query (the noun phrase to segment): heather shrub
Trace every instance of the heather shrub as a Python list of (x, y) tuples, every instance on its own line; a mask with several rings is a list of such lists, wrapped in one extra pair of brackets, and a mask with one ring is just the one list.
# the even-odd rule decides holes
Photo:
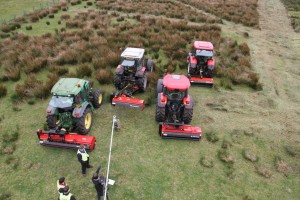
[(0, 84), (0, 98), (6, 96), (7, 92), (7, 88), (2, 84)]
[(48, 68), (49, 71), (54, 73), (58, 75), (59, 76), (61, 76), (67, 74), (69, 72), (68, 68), (60, 66), (52, 66)]
[(250, 49), (246, 43), (243, 43), (239, 45), (239, 48), (243, 55), (248, 56), (250, 55)]
[(4, 69), (3, 80), (8, 80), (17, 81), (19, 80), (21, 76), (21, 72), (19, 67), (13, 66), (11, 67), (5, 67)]
[(30, 59), (25, 61), (24, 71), (26, 74), (31, 73), (35, 73), (37, 72), (47, 65), (47, 60), (46, 60), (42, 58), (33, 58), (35, 59), (30, 58)]
[(95, 77), (101, 85), (102, 84), (107, 84), (111, 83), (113, 79), (113, 75), (111, 71), (112, 70), (105, 68), (107, 69), (98, 69), (95, 73)]
[(27, 30), (32, 30), (32, 26), (30, 25), (29, 25), (24, 28)]
[(76, 76), (80, 78), (86, 77), (90, 77), (92, 73), (92, 69), (90, 65), (88, 64), (81, 64), (80, 66), (76, 68)]

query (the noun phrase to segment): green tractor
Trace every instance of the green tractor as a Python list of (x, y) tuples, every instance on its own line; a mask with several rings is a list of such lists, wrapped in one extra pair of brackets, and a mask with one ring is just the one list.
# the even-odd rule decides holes
[(102, 103), (103, 98), (103, 94), (101, 90), (93, 90), (91, 86), (89, 81), (81, 79), (75, 78), (61, 78), (53, 87), (51, 91), (52, 97), (47, 109), (47, 125), (50, 130), (63, 130), (68, 132), (72, 131), (76, 132), (80, 134), (88, 134), (91, 128), (92, 124), (92, 114), (93, 110), (100, 107)]

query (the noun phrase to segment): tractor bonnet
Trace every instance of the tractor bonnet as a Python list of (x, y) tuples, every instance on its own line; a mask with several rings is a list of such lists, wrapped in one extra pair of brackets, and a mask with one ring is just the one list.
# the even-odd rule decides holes
[(169, 90), (179, 90), (183, 91), (188, 89), (190, 86), (190, 82), (188, 78), (186, 76), (182, 75), (175, 75), (169, 74), (165, 76), (163, 80), (163, 85)]

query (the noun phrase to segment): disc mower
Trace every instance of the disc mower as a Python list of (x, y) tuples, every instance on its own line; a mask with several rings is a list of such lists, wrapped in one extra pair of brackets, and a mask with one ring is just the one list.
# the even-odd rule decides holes
[(215, 62), (213, 58), (212, 59), (213, 53), (213, 45), (211, 42), (203, 41), (195, 41), (193, 45), (193, 47), (192, 52), (190, 52), (187, 60), (188, 62), (188, 76), (192, 84), (196, 84), (200, 86), (212, 87), (213, 85), (213, 73)]
[(186, 76), (182, 75), (175, 75), (167, 74), (163, 79), (159, 79), (157, 85), (157, 94), (158, 92), (156, 111), (156, 121), (160, 122), (159, 125), (159, 135), (163, 138), (172, 138), (185, 139), (200, 140), (202, 132), (200, 127), (188, 125), (191, 121), (193, 116), (193, 105), (194, 105), (192, 96), (188, 94), (188, 90), (190, 86), (190, 81)]
[(114, 79), (114, 85), (118, 91), (111, 95), (111, 101), (112, 105), (119, 105), (126, 106), (144, 109), (144, 101), (133, 97), (132, 95), (137, 92), (145, 92), (147, 85), (147, 73), (153, 71), (153, 63), (151, 59), (144, 59), (145, 50), (140, 48), (134, 48), (128, 47), (122, 52), (121, 57), (121, 62), (116, 69)]
[(67, 148), (78, 148), (82, 143), (87, 150), (94, 150), (96, 139), (94, 136), (86, 136), (89, 132), (92, 126), (93, 113), (94, 109), (99, 108), (102, 103), (103, 94), (101, 90), (93, 90), (88, 80), (86, 80), (75, 78), (61, 78), (53, 87), (51, 91), (52, 97), (46, 111), (47, 114), (46, 121), (48, 127), (47, 131), (39, 129), (37, 133), (40, 145), (44, 145)]

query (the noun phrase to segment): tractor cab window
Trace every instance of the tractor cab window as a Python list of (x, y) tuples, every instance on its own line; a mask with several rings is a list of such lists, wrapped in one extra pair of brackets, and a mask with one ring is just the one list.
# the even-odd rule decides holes
[(143, 58), (138, 60), (137, 61), (137, 70), (140, 70), (143, 66), (144, 63), (143, 62), (144, 59)]
[(195, 55), (198, 60), (198, 61), (203, 62), (205, 62), (206, 63), (208, 59), (209, 59), (213, 56), (213, 52), (209, 50), (196, 50), (196, 54)]
[(135, 66), (135, 61), (133, 60), (128, 60), (124, 59), (121, 64), (125, 69), (126, 70), (134, 70)]
[(72, 107), (73, 103), (73, 98), (68, 96), (52, 96), (51, 100), (49, 104), (50, 106), (54, 107), (65, 108)]

